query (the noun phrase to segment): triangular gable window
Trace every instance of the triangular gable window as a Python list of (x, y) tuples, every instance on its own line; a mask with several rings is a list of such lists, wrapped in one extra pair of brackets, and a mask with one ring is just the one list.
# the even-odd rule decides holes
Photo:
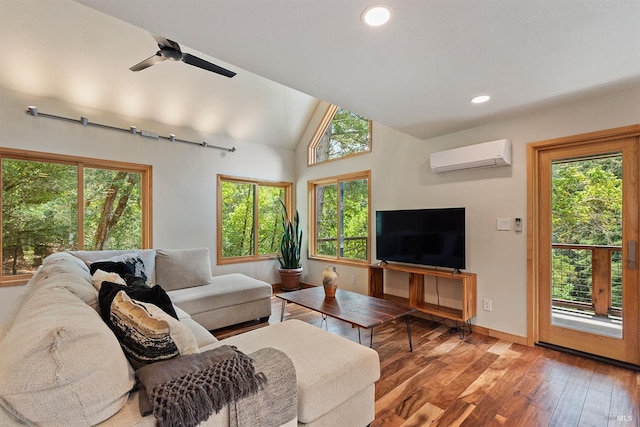
[(354, 155), (367, 153), (371, 151), (371, 121), (345, 109), (331, 104), (327, 111), (309, 146), (308, 155), (308, 164), (315, 164)]

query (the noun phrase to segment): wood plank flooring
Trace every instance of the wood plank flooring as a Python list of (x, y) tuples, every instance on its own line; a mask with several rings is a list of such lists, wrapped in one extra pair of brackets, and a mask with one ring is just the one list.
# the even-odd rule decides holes
[[(596, 427), (611, 426), (638, 427), (640, 419), (640, 373), (634, 371), (539, 347), (529, 347), (475, 333), (461, 338), (447, 326), (412, 316), (411, 323), (414, 351), (408, 353), (405, 323), (400, 319), (374, 329), (373, 347), (380, 355), (381, 377), (376, 384), (376, 417), (371, 427), (422, 426), (592, 426)], [(332, 318), (323, 321), (320, 314), (293, 304), (286, 304), (285, 319), (296, 318), (358, 342), (358, 331), (349, 324)], [(280, 321), (281, 301), (274, 296), (270, 321), (264, 324), (249, 323), (214, 331), (214, 335), (220, 339)], [(361, 330), (362, 343), (368, 344), (370, 335), (368, 330)]]

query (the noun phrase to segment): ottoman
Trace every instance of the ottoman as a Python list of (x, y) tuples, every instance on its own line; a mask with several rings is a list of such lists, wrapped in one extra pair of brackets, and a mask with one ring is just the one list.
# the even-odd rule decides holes
[(284, 351), (292, 361), (296, 370), (298, 390), (298, 425), (318, 427), (353, 426), (366, 426), (375, 419), (375, 382), (380, 378), (380, 367), (378, 354), (374, 350), (296, 319), (279, 323), (231, 337), (210, 345), (206, 349), (226, 344), (236, 346), (245, 353), (251, 353), (261, 348), (269, 347)]

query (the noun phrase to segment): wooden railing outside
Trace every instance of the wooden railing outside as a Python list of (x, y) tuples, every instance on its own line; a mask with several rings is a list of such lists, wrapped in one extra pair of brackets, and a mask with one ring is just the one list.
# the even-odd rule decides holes
[(572, 244), (552, 244), (553, 257), (552, 302), (554, 307), (562, 307), (591, 312), (598, 316), (613, 316), (620, 317), (622, 313), (622, 283), (621, 279), (622, 251), (621, 246), (580, 245)]

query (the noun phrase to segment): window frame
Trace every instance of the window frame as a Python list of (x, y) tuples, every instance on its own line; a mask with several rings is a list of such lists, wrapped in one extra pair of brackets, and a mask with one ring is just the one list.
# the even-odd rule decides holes
[[(283, 189), (284, 197), (284, 203), (288, 212), (292, 212), (294, 207), (293, 198), (293, 183), (284, 181), (276, 181), (234, 176), (222, 174), (217, 174), (216, 221), (216, 259), (217, 265), (222, 265), (276, 259), (276, 254), (258, 254), (258, 238), (254, 239), (253, 246), (254, 255), (227, 257), (222, 258), (222, 186), (224, 182), (231, 182), (247, 184), (251, 184), (258, 187), (260, 186), (279, 187)], [(258, 236), (259, 225), (258, 216), (258, 206), (254, 202), (253, 209), (253, 216), (254, 220), (253, 225), (254, 236)]]
[[(137, 173), (141, 174), (141, 200), (142, 226), (141, 249), (153, 248), (152, 235), (153, 237), (152, 220), (152, 166), (149, 165), (77, 156), (58, 154), (0, 147), (0, 165), (4, 159), (52, 163), (74, 166), (78, 168), (78, 179), (77, 183), (78, 193), (77, 205), (78, 213), (77, 244), (78, 250), (84, 250), (84, 168), (93, 168)], [(0, 268), (0, 287), (22, 285), (26, 284), (33, 274), (23, 274), (12, 276), (4, 276)], [(0, 259), (2, 259), (3, 244), (2, 239), (2, 212), (0, 212)], [(3, 193), (0, 186), (0, 207), (3, 201)], [(3, 179), (0, 175), (0, 185)]]
[(360, 152), (349, 154), (335, 158), (320, 161), (316, 161), (316, 150), (320, 141), (326, 130), (331, 124), (339, 107), (338, 105), (330, 104), (324, 114), (317, 129), (316, 130), (308, 145), (307, 154), (307, 165), (312, 166), (340, 160), (370, 153), (372, 152), (372, 120), (368, 119), (368, 149)]
[[(308, 255), (309, 259), (329, 261), (341, 264), (345, 264), (361, 266), (370, 264), (371, 256), (371, 232), (372, 228), (371, 215), (371, 170), (356, 172), (311, 180), (307, 181), (308, 207), (308, 216), (309, 220), (308, 229), (309, 236), (308, 243)], [(361, 180), (361, 179), (367, 179), (368, 218), (367, 234), (367, 254), (365, 260), (358, 260), (340, 257), (339, 253), (335, 256), (322, 255), (317, 253), (318, 244), (317, 240), (316, 229), (317, 220), (316, 219), (316, 191), (317, 187), (334, 184), (337, 186), (342, 182)], [(338, 233), (342, 228), (339, 213), (336, 220)], [(340, 241), (339, 236), (336, 236), (337, 241)]]

